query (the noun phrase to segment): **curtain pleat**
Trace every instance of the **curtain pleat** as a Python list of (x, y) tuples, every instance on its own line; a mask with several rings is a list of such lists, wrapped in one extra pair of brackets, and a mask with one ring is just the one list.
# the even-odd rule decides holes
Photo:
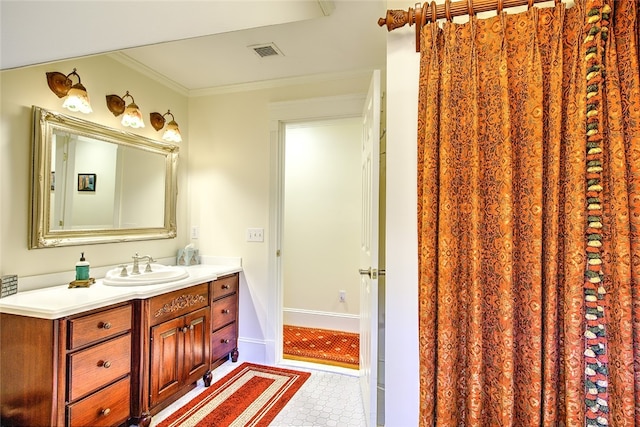
[[(568, 9), (563, 5), (469, 21), (464, 24), (428, 24), (423, 28), (420, 64), (418, 127), (418, 190), (420, 378), (420, 422), (422, 426), (584, 426), (589, 409), (585, 404), (585, 281), (587, 212), (585, 198), (587, 176), (585, 22), (585, 0)], [(632, 0), (615, 1), (612, 23), (604, 50), (606, 67), (603, 155), (603, 262), (609, 366), (608, 408), (610, 425), (622, 426), (640, 424), (640, 192), (640, 85), (638, 81), (638, 4)]]

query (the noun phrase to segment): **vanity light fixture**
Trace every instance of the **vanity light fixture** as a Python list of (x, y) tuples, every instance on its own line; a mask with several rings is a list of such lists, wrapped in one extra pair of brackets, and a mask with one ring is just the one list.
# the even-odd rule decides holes
[[(113, 94), (111, 95), (106, 95), (106, 101), (108, 109), (117, 117), (124, 113), (121, 122), (123, 126), (135, 128), (143, 128), (145, 127), (141, 113), (132, 96), (128, 91), (122, 97)], [(130, 97), (132, 101), (130, 104), (125, 107), (125, 102), (123, 98)]]
[[(46, 72), (47, 80), (49, 88), (60, 98), (66, 97), (62, 107), (74, 112), (91, 113), (92, 110), (86, 89), (81, 83), (80, 77), (74, 68), (72, 72), (67, 75), (57, 72)], [(74, 85), (70, 76), (76, 76), (79, 82)]]
[(161, 139), (171, 142), (181, 142), (182, 140), (180, 132), (178, 125), (175, 121), (174, 115), (169, 110), (163, 115), (154, 111), (150, 115), (150, 120), (151, 124), (155, 130), (159, 131), (164, 127), (165, 123), (165, 116), (169, 115), (171, 116), (171, 120), (167, 125), (166, 129)]

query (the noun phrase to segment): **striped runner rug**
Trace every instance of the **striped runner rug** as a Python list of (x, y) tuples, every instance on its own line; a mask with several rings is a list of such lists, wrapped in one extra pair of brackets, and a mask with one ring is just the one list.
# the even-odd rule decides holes
[(158, 427), (179, 427), (196, 426), (200, 427), (243, 426), (266, 427), (276, 416), (310, 376), (310, 373), (249, 363), (245, 362), (158, 424)]

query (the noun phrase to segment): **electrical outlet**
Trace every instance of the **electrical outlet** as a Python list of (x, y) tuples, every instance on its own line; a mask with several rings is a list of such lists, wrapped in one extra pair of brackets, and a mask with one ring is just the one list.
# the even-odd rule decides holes
[(191, 238), (194, 239), (198, 239), (199, 237), (199, 226), (192, 226), (191, 229)]
[(339, 293), (339, 301), (341, 302), (345, 302), (346, 300), (346, 291), (344, 290), (340, 290)]
[(250, 242), (263, 242), (264, 240), (264, 229), (262, 228), (248, 228), (247, 231), (247, 241)]

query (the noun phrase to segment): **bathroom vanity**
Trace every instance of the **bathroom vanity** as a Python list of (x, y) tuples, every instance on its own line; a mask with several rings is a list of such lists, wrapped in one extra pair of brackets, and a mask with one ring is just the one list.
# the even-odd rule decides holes
[(0, 416), (2, 425), (57, 426), (113, 426), (137, 424), (148, 427), (153, 415), (195, 387), (195, 382), (202, 377), (209, 386), (211, 379), (210, 371), (228, 359), (237, 360), (239, 267), (199, 265), (187, 268), (190, 274), (188, 278), (156, 285), (132, 286), (105, 286), (100, 279), (90, 288), (74, 289), (61, 286), (19, 293), (0, 300), (0, 374)]

